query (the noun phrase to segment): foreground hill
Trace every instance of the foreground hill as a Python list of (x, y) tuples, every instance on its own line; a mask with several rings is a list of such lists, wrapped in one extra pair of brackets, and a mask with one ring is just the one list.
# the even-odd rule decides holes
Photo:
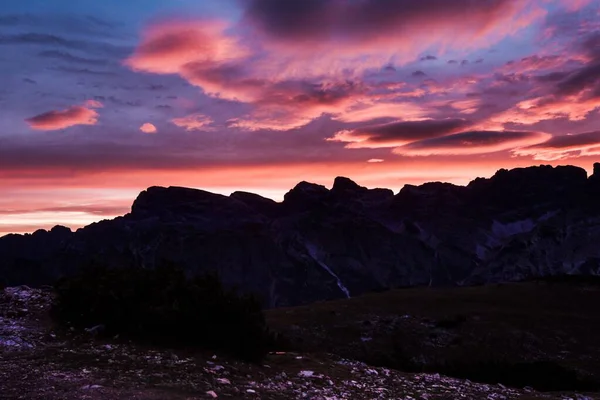
[[(473, 288), (400, 290), (294, 308), (268, 311), (271, 327), (290, 336), (290, 347), (269, 355), (261, 365), (242, 363), (217, 354), (180, 349), (176, 350), (137, 345), (120, 339), (100, 340), (89, 334), (59, 330), (50, 323), (47, 312), (53, 296), (51, 291), (23, 287), (7, 288), (0, 293), (0, 398), (33, 400), (118, 399), (297, 399), (331, 400), (400, 399), (446, 400), (455, 399), (589, 400), (599, 398), (593, 391), (598, 388), (597, 341), (600, 320), (594, 306), (599, 300), (599, 286), (530, 283)], [(382, 355), (396, 356), (390, 338), (397, 338), (415, 360), (432, 360), (457, 365), (453, 357), (457, 349), (463, 349), (463, 364), (481, 369), (494, 364), (500, 351), (505, 351), (504, 366), (510, 366), (512, 373), (505, 376), (487, 368), (486, 383), (466, 368), (446, 372), (468, 372), (461, 380), (432, 370), (428, 373), (413, 373), (382, 366)], [(529, 363), (524, 375), (519, 372), (519, 362)], [(458, 312), (465, 318), (453, 322)], [(360, 362), (370, 355), (370, 364)], [(536, 359), (546, 363), (532, 364)], [(514, 377), (525, 379), (515, 383)]]
[(397, 195), (387, 189), (366, 189), (346, 178), (336, 178), (331, 190), (303, 181), (287, 193), (283, 202), (278, 203), (251, 193), (238, 192), (226, 197), (196, 189), (152, 187), (141, 193), (126, 216), (93, 224), (73, 232), (62, 226), (28, 235), (10, 235), (0, 238), (0, 283), (7, 285), (44, 285), (96, 261), (113, 265), (140, 265), (151, 267), (161, 260), (173, 261), (191, 273), (216, 269), (224, 282), (261, 295), (267, 307), (291, 306), (327, 299), (352, 297), (369, 291), (408, 286), (453, 286), (506, 281), (558, 274), (599, 275), (600, 266), (600, 164), (595, 164), (593, 176), (588, 177), (585, 170), (571, 166), (554, 167), (544, 166), (499, 171), (489, 179), (478, 178), (465, 187), (433, 182), (419, 186), (406, 185)]
[(376, 365), (405, 371), (439, 373), (480, 382), (497, 383), (519, 388), (527, 386), (546, 391), (587, 389), (600, 390), (600, 348), (597, 344), (600, 339), (600, 315), (596, 306), (600, 301), (600, 278), (563, 277), (538, 281), (457, 288), (413, 288), (364, 295), (356, 298), (317, 303), (307, 306), (269, 310), (266, 317), (271, 328), (285, 335), (296, 350), (313, 353), (326, 352)]

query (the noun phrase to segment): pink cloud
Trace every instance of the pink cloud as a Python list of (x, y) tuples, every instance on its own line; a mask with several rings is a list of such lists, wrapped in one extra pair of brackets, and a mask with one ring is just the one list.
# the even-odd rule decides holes
[(600, 154), (600, 131), (560, 136), (556, 136), (545, 142), (538, 144), (521, 148), (514, 150), (515, 154), (521, 156), (532, 156), (534, 160), (552, 161), (576, 158), (587, 156), (592, 156)]
[(163, 74), (180, 74), (184, 66), (190, 63), (213, 65), (231, 62), (246, 58), (249, 54), (247, 50), (240, 45), (238, 39), (224, 33), (228, 26), (224, 21), (206, 20), (188, 21), (180, 20), (171, 20), (150, 26), (142, 33), (142, 42), (131, 56), (125, 61), (126, 65), (137, 71), (149, 72)]
[(145, 123), (139, 127), (140, 131), (150, 134), (158, 132), (156, 126), (150, 123)]
[(211, 118), (203, 114), (195, 113), (196, 114), (191, 114), (184, 117), (174, 118), (170, 121), (177, 126), (183, 128), (187, 131), (204, 131), (213, 130), (210, 126), (213, 122)]
[(89, 99), (91, 100), (86, 100), (84, 104), (86, 108), (103, 108), (104, 106), (102, 102), (95, 100), (93, 100)]
[(98, 121), (98, 112), (84, 106), (72, 106), (64, 110), (56, 111), (51, 111), (37, 115), (25, 120), (30, 126), (32, 128), (36, 130), (58, 130), (63, 129), (77, 125), (95, 125)]
[(506, 72), (516, 72), (520, 73), (533, 72), (539, 72), (545, 70), (558, 68), (566, 63), (568, 59), (561, 55), (536, 55), (528, 56), (516, 61), (510, 61), (498, 70)]
[(556, 96), (533, 98), (535, 99), (521, 101), (515, 107), (505, 111), (492, 117), (490, 121), (502, 124), (509, 123), (523, 124), (527, 125), (537, 123), (541, 121), (563, 118), (573, 121), (582, 121), (592, 112), (600, 107), (600, 97), (591, 97), (587, 98), (583, 95), (576, 95), (561, 97)]
[(430, 111), (424, 107), (418, 104), (409, 102), (383, 102), (371, 101), (368, 99), (363, 99), (367, 101), (359, 101), (345, 109), (339, 111), (334, 117), (336, 120), (349, 123), (356, 122), (362, 122), (369, 121), (381, 118), (390, 118), (408, 120), (415, 120), (426, 119)]

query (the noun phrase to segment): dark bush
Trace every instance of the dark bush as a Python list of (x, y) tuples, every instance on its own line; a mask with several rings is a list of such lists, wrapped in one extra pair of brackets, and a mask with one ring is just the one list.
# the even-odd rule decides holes
[(443, 318), (435, 322), (435, 326), (439, 328), (451, 330), (449, 329), (457, 329), (461, 327), (467, 320), (467, 316), (460, 314), (451, 317)]
[(153, 269), (130, 267), (113, 269), (95, 266), (88, 268), (78, 276), (61, 280), (55, 286), (57, 295), (52, 311), (53, 318), (62, 325), (81, 329), (102, 325), (102, 335), (113, 336), (118, 334), (122, 337), (157, 345), (195, 347), (224, 352), (248, 361), (260, 361), (274, 343), (275, 336), (268, 331), (260, 302), (253, 296), (238, 294), (234, 291), (225, 289), (216, 275), (209, 275), (188, 279), (182, 270), (166, 264)]

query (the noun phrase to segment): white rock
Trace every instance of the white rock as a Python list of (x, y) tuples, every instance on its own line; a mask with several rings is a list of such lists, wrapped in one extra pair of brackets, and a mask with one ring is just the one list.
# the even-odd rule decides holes
[(217, 398), (218, 397), (217, 393), (211, 390), (212, 391), (207, 391), (206, 394), (211, 397), (213, 398)]
[(314, 371), (306, 370), (304, 370), (299, 372), (298, 376), (303, 377), (310, 377), (314, 376)]
[(97, 385), (85, 385), (80, 389), (85, 390), (94, 389), (98, 389), (102, 387), (103, 386)]

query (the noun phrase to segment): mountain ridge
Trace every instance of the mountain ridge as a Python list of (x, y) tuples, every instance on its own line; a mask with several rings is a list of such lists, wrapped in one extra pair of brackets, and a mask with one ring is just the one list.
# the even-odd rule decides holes
[(137, 265), (151, 267), (160, 260), (167, 260), (183, 266), (190, 274), (216, 270), (226, 283), (260, 295), (268, 308), (302, 304), (322, 300), (358, 295), (369, 291), (416, 285), (449, 286), (509, 281), (558, 274), (600, 274), (600, 199), (600, 163), (595, 163), (591, 176), (582, 168), (571, 166), (538, 166), (499, 171), (490, 178), (477, 178), (464, 187), (440, 182), (404, 186), (398, 193), (382, 188), (368, 189), (345, 177), (336, 177), (331, 189), (303, 180), (287, 193), (280, 203), (256, 194), (238, 191), (226, 196), (192, 188), (152, 186), (141, 192), (134, 201), (129, 213), (111, 220), (100, 221), (74, 231), (61, 226), (24, 235), (7, 235), (0, 239), (0, 277), (5, 285), (47, 285), (57, 278), (74, 273), (83, 265), (101, 260), (114, 265)]

